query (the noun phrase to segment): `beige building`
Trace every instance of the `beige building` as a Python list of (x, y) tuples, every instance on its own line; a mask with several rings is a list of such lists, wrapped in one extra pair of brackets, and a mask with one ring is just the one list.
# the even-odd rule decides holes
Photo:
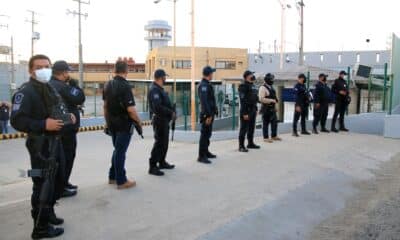
[[(201, 79), (203, 67), (207, 65), (217, 68), (214, 79), (220, 80), (225, 78), (241, 76), (248, 66), (248, 58), (247, 49), (225, 48), (197, 47), (195, 51), (196, 59), (196, 79)], [(173, 60), (174, 56), (174, 48), (171, 46), (153, 49), (153, 50), (149, 52), (146, 62), (146, 75), (148, 79), (151, 79), (153, 72), (157, 69), (162, 68), (171, 76), (168, 78), (174, 78), (174, 71), (176, 79), (191, 79), (191, 47), (176, 47), (176, 56), (175, 65)]]

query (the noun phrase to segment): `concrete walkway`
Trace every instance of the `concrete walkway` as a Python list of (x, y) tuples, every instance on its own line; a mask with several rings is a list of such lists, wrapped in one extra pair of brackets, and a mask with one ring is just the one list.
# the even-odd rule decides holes
[[(263, 239), (306, 239), (314, 226), (342, 209), (347, 199), (356, 193), (353, 182), (362, 179), (373, 178), (372, 170), (378, 168), (381, 163), (389, 161), (391, 157), (400, 152), (400, 141), (387, 139), (377, 136), (357, 134), (323, 134), (316, 136), (305, 136), (297, 139), (283, 134), (284, 142), (269, 144), (262, 143), (262, 149), (245, 154), (237, 152), (237, 140), (229, 140), (213, 142), (210, 149), (219, 156), (211, 166), (205, 166), (195, 162), (198, 146), (192, 143), (172, 143), (168, 157), (169, 161), (177, 165), (177, 170), (169, 171), (165, 177), (159, 178), (147, 175), (147, 163), (152, 142), (148, 128), (145, 141), (135, 139), (128, 152), (127, 171), (129, 176), (133, 176), (138, 183), (137, 188), (125, 191), (119, 191), (107, 184), (107, 172), (111, 150), (111, 141), (100, 132), (79, 134), (78, 156), (72, 178), (72, 182), (79, 185), (80, 191), (77, 197), (61, 200), (56, 212), (67, 220), (64, 225), (66, 232), (62, 239), (141, 239), (167, 239), (176, 240), (205, 239), (209, 240), (224, 239), (252, 240)], [(29, 239), (32, 223), (29, 214), (29, 197), (31, 189), (30, 180), (23, 177), (25, 171), (28, 167), (28, 157), (24, 147), (24, 139), (0, 142), (0, 238), (5, 240), (14, 239)]]

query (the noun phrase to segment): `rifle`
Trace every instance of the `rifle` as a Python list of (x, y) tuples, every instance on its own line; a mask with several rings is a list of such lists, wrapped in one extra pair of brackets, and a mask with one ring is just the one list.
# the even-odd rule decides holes
[(48, 158), (46, 158), (41, 154), (40, 150), (45, 139), (44, 137), (38, 137), (37, 140), (38, 140), (35, 148), (38, 152), (37, 154), (38, 158), (42, 161), (48, 165), (47, 169), (34, 169), (28, 170), (28, 177), (39, 177), (44, 179), (39, 198), (39, 210), (36, 222), (36, 227), (38, 227), (43, 209), (46, 207), (53, 196), (55, 194), (54, 191), (55, 180), (59, 164), (56, 160), (58, 149), (58, 144), (60, 140), (60, 136), (48, 136), (49, 142), (49, 148), (50, 154)]
[(175, 114), (175, 116), (172, 120), (171, 125), (171, 132), (172, 130), (171, 140), (173, 143), (174, 139), (174, 134), (176, 126), (176, 103), (174, 103), (173, 106), (173, 110)]
[[(141, 128), (140, 125), (136, 122), (134, 120), (132, 125), (138, 134), (142, 139), (144, 139), (143, 132), (142, 126)], [(133, 129), (132, 128), (131, 133), (133, 133)]]

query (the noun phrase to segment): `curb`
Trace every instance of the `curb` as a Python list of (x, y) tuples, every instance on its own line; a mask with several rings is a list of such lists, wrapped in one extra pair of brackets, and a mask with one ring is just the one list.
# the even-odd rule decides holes
[[(5, 134), (0, 134), (0, 141), (7, 140), (18, 139), (27, 137), (27, 134), (25, 133), (17, 132), (19, 133)], [(85, 132), (99, 131), (104, 130), (105, 126), (106, 125), (98, 125), (96, 126), (90, 126), (80, 127), (78, 133)], [(151, 121), (145, 121), (141, 123), (144, 127), (147, 126), (152, 126)]]

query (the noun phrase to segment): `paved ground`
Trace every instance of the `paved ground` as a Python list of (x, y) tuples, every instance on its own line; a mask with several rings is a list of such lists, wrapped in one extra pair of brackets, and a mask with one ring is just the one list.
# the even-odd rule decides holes
[[(196, 164), (197, 144), (180, 142), (171, 144), (169, 160), (177, 165), (177, 169), (168, 173), (164, 178), (158, 178), (147, 175), (147, 161), (151, 147), (150, 133), (148, 128), (145, 140), (135, 140), (128, 151), (127, 172), (137, 180), (138, 188), (122, 192), (106, 184), (106, 174), (111, 153), (110, 140), (100, 132), (79, 134), (78, 158), (72, 180), (81, 187), (78, 197), (62, 200), (56, 210), (59, 215), (65, 218), (66, 233), (62, 239), (169, 239), (174, 240), (189, 239), (205, 239), (209, 240), (226, 239), (254, 240), (259, 239), (308, 239), (314, 227), (344, 209), (347, 201), (359, 191), (354, 186), (354, 182), (370, 180), (374, 176), (373, 169), (377, 169), (399, 152), (400, 141), (387, 139), (377, 136), (356, 134), (320, 135), (296, 139), (288, 135), (283, 135), (284, 141), (280, 143), (262, 144), (263, 149), (246, 154), (238, 153), (236, 140), (213, 141), (211, 149), (220, 157), (210, 166)], [(0, 239), (28, 239), (32, 225), (29, 215), (29, 197), (31, 186), (29, 179), (23, 178), (24, 170), (28, 168), (28, 162), (23, 140), (0, 141)]]

